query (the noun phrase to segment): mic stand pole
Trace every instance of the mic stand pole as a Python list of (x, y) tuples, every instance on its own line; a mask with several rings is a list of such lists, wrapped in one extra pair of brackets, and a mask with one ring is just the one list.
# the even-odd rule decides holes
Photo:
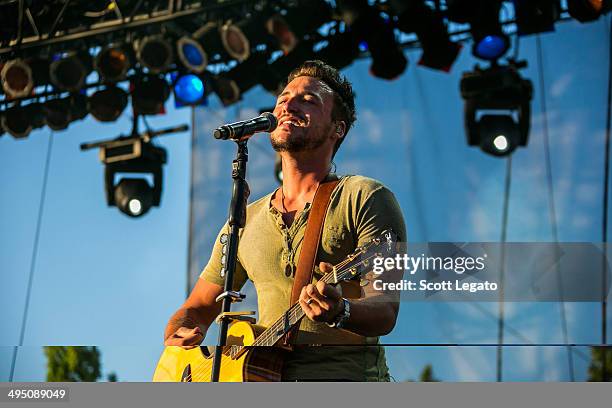
[(230, 310), (232, 302), (239, 302), (246, 297), (244, 294), (232, 290), (233, 288), (233, 277), (236, 265), (239, 236), (239, 230), (245, 226), (246, 220), (246, 212), (247, 200), (250, 192), (246, 179), (246, 166), (248, 159), (247, 139), (236, 141), (237, 145), (237, 153), (236, 158), (232, 163), (232, 174), (233, 184), (232, 197), (229, 212), (229, 218), (228, 222), (230, 229), (229, 239), (227, 243), (228, 247), (224, 286), (224, 292), (216, 298), (217, 302), (222, 300), (222, 311), (218, 318), (220, 325), (217, 348), (215, 347), (211, 377), (211, 382), (218, 382), (219, 378), (221, 361), (223, 349), (226, 344), (229, 319), (227, 315)]

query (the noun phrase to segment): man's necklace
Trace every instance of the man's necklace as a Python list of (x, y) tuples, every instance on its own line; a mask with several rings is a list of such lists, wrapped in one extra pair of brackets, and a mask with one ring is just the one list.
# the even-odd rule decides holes
[[(283, 186), (281, 186), (281, 203), (283, 214), (285, 214), (288, 212), (285, 206), (285, 202), (284, 204), (285, 199), (284, 190)], [(315, 191), (315, 195), (320, 185), (320, 182), (318, 182)]]

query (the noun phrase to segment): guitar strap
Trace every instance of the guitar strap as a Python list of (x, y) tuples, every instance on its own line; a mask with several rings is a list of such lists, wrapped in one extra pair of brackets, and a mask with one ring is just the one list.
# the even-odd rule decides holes
[[(318, 249), (322, 234), (324, 221), (329, 204), (331, 195), (340, 180), (336, 179), (322, 182), (316, 190), (305, 230), (300, 256), (298, 262), (291, 294), (290, 306), (298, 302), (299, 296), (303, 287), (311, 283)], [(296, 337), (299, 325), (289, 332), (285, 337), (285, 345), (291, 344)]]

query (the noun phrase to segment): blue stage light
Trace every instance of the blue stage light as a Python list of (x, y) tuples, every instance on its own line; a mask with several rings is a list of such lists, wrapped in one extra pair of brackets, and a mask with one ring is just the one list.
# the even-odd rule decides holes
[(178, 57), (182, 64), (189, 72), (202, 73), (208, 65), (208, 57), (206, 52), (198, 41), (192, 37), (184, 36), (179, 39), (176, 44)]
[(200, 50), (194, 44), (190, 43), (186, 43), (182, 45), (182, 52), (186, 59), (188, 63), (194, 66), (198, 66), (204, 63), (204, 58)]
[(487, 35), (475, 44), (473, 54), (479, 58), (487, 60), (495, 60), (499, 58), (505, 54), (509, 47), (509, 43), (507, 37), (500, 35)]
[(204, 85), (202, 80), (197, 76), (193, 74), (187, 74), (178, 78), (174, 86), (174, 90), (177, 101), (183, 104), (196, 104), (200, 102), (204, 96)]

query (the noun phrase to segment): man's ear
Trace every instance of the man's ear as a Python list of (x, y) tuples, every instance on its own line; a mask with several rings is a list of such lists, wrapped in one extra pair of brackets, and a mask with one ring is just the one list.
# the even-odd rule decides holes
[(346, 133), (346, 123), (343, 121), (337, 121), (335, 125), (335, 132), (337, 136), (338, 139), (340, 139), (344, 137)]

